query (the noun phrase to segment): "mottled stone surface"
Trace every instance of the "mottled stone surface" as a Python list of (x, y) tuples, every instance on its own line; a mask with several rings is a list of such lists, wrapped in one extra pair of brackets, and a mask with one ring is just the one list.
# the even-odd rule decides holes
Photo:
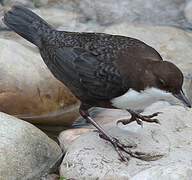
[(0, 168), (0, 180), (28, 180), (30, 179), (35, 180), (39, 180), (41, 175), (47, 173), (50, 167), (56, 160), (61, 153), (61, 149), (57, 144), (41, 131), (37, 128), (29, 123), (18, 119), (9, 115), (0, 112)]
[(184, 10), (184, 14), (187, 20), (191, 23), (192, 23), (192, 1), (190, 0), (188, 0), (185, 6)]
[(191, 166), (181, 163), (177, 162), (179, 163), (168, 163), (167, 165), (163, 166), (156, 166), (143, 171), (142, 171), (133, 177), (129, 179), (131, 180), (164, 180), (191, 180), (192, 178), (192, 170)]
[(75, 0), (71, 1), (67, 0), (60, 0), (64, 2), (59, 5), (68, 10), (80, 12), (85, 19), (91, 20), (103, 25), (113, 24), (121, 22), (131, 22), (144, 24), (165, 25), (186, 26), (189, 24), (185, 20), (183, 13), (183, 6), (186, 0), (145, 0), (145, 4), (142, 0), (120, 0), (122, 1), (114, 0)]
[[(164, 112), (157, 117), (160, 121), (161, 125), (145, 123), (142, 128), (135, 123), (132, 123), (126, 126), (119, 125), (119, 127), (115, 126), (116, 120), (110, 123), (105, 125), (105, 129), (111, 134), (119, 139), (126, 144), (129, 142), (137, 144), (137, 148), (133, 150), (155, 154), (162, 154), (164, 157), (156, 161), (143, 161), (133, 158), (127, 163), (120, 161), (118, 156), (111, 144), (102, 139), (99, 138), (97, 132), (89, 132), (79, 137), (70, 145), (62, 163), (60, 171), (60, 174), (68, 178), (68, 177), (82, 179), (111, 179), (116, 179), (121, 180), (128, 179), (145, 170), (147, 171), (149, 168), (157, 166), (161, 168), (156, 168), (154, 174), (157, 174), (163, 171), (166, 175), (166, 168), (168, 165), (172, 166), (172, 164), (190, 167), (192, 159), (192, 151), (191, 146), (192, 136), (190, 132), (192, 131), (192, 123), (191, 119), (192, 113), (191, 109), (186, 109), (180, 106), (166, 106), (168, 107), (156, 109), (157, 111)], [(186, 174), (192, 170), (184, 170), (181, 166), (176, 166), (171, 169), (178, 169), (178, 174), (182, 174), (184, 177), (191, 177), (190, 173)], [(155, 111), (148, 111), (144, 114), (150, 114)]]

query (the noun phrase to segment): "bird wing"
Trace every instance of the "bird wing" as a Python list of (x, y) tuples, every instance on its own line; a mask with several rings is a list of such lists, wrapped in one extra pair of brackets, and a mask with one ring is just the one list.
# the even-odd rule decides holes
[[(60, 75), (63, 71), (63, 78), (68, 77), (65, 80), (61, 78), (59, 79), (71, 89), (75, 86), (78, 87), (78, 86), (83, 88), (86, 93), (87, 91), (87, 96), (100, 100), (107, 100), (121, 95), (128, 90), (123, 87), (123, 81), (118, 70), (112, 63), (108, 63), (101, 61), (93, 54), (84, 49), (80, 48), (69, 48), (63, 47), (65, 48), (59, 48), (55, 49), (55, 54), (54, 63), (59, 67)], [(69, 85), (69, 81), (73, 81), (70, 83)]]

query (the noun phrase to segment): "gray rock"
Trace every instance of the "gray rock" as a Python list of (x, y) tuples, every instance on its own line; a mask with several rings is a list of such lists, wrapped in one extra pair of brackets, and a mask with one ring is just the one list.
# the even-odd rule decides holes
[(191, 166), (185, 165), (186, 164), (174, 163), (169, 163), (168, 165), (162, 166), (156, 166), (143, 171), (142, 171), (133, 177), (129, 179), (131, 180), (164, 180), (191, 180), (192, 178), (192, 170)]
[(33, 8), (34, 7), (34, 3), (33, 5), (32, 1), (26, 0), (3, 0), (2, 2), (4, 6), (8, 6), (19, 5), (23, 5), (27, 7)]
[[(105, 129), (112, 135), (119, 138), (121, 142), (127, 144), (128, 142), (137, 144), (137, 148), (132, 150), (145, 152), (153, 154), (160, 154), (164, 157), (155, 161), (143, 161), (133, 158), (127, 163), (120, 161), (118, 156), (111, 144), (104, 140), (99, 138), (97, 132), (89, 132), (77, 138), (69, 147), (60, 169), (60, 175), (69, 178), (76, 178), (85, 180), (94, 179), (108, 179), (121, 180), (128, 179), (145, 170), (151, 172), (150, 168), (158, 166), (155, 170), (154, 174), (158, 175), (161, 171), (164, 178), (163, 173), (167, 175), (166, 167), (170, 165), (171, 166), (175, 164), (175, 166), (167, 168), (172, 172), (176, 169), (180, 170), (176, 173), (179, 178), (181, 173), (185, 177), (191, 177), (191, 169), (190, 169), (192, 158), (192, 151), (191, 147), (192, 137), (191, 133), (192, 129), (192, 123), (191, 119), (192, 113), (192, 109), (186, 109), (180, 106), (167, 106), (169, 107), (157, 109), (162, 113), (158, 117), (162, 125), (144, 123), (143, 129), (135, 123), (125, 126), (119, 124), (119, 127), (115, 127), (116, 120), (105, 126)], [(150, 114), (155, 112), (148, 111), (144, 114)], [(184, 170), (183, 166), (187, 166), (189, 170)], [(148, 173), (143, 173), (143, 179), (145, 179), (144, 175)]]
[(46, 6), (48, 4), (49, 0), (32, 0), (35, 6), (37, 7)]
[(97, 31), (101, 30), (101, 28), (98, 24), (89, 22), (90, 23), (85, 22), (81, 22), (81, 16), (78, 12), (74, 11), (71, 11), (67, 9), (66, 10), (61, 8), (62, 7), (56, 7), (52, 6), (54, 7), (45, 7), (47, 8), (42, 7), (38, 9), (35, 9), (34, 12), (41, 16), (44, 19), (49, 23), (55, 27), (59, 30), (72, 31), (76, 31), (80, 32), (85, 31)]
[(192, 23), (192, 1), (190, 0), (186, 3), (186, 5), (184, 9), (184, 14), (187, 20), (191, 23)]
[(3, 180), (39, 180), (41, 175), (48, 172), (49, 169), (53, 164), (61, 153), (61, 149), (57, 144), (41, 131), (37, 128), (29, 123), (18, 119), (9, 115), (2, 113), (0, 113), (0, 156), (0, 179)]
[(105, 33), (116, 34), (136, 38), (143, 41), (157, 50), (163, 58), (165, 60), (170, 61), (174, 63), (181, 68), (191, 70), (192, 66), (192, 62), (191, 62), (190, 58), (192, 55), (192, 50), (191, 52), (192, 44), (192, 34), (180, 29), (172, 27), (164, 26), (156, 26), (142, 25), (126, 23), (120, 23), (122, 24), (117, 24), (109, 26), (104, 30)]
[(184, 87), (183, 87), (185, 91), (188, 98), (189, 98), (190, 102), (192, 102), (192, 70), (188, 71), (190, 70), (186, 70), (186, 73), (184, 73), (185, 80), (184, 83)]
[(183, 16), (183, 7), (185, 0), (146, 0), (143, 3), (143, 0), (120, 0), (122, 1), (114, 0), (76, 0), (70, 1), (66, 0), (62, 0), (64, 9), (67, 5), (68, 10), (71, 6), (71, 10), (79, 12), (84, 15), (84, 19), (93, 20), (100, 24), (104, 25), (113, 23), (126, 22), (131, 22), (144, 24), (167, 25), (184, 26), (188, 23), (186, 22)]

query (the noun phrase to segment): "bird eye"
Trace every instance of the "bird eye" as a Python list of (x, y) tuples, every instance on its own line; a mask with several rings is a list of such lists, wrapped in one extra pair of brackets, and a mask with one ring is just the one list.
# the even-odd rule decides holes
[(166, 84), (164, 80), (163, 79), (159, 79), (160, 84), (164, 87), (166, 87)]

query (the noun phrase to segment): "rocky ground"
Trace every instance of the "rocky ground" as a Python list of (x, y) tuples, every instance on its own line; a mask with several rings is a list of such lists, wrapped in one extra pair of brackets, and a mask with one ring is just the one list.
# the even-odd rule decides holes
[[(73, 178), (79, 180), (83, 179), (134, 180), (192, 180), (192, 174), (192, 147), (191, 143), (192, 139), (191, 133), (192, 129), (192, 110), (183, 108), (174, 99), (171, 103), (159, 102), (146, 109), (144, 113), (148, 114), (158, 111), (164, 112), (158, 117), (162, 125), (144, 123), (143, 129), (135, 123), (125, 126), (115, 124), (117, 119), (129, 117), (128, 113), (120, 110), (98, 110), (91, 115), (112, 134), (117, 137), (123, 142), (132, 142), (138, 145), (135, 150), (151, 153), (162, 154), (162, 158), (156, 161), (141, 161), (133, 158), (127, 163), (119, 161), (117, 154), (109, 143), (98, 137), (92, 126), (87, 126), (80, 128), (69, 129), (75, 119), (79, 117), (78, 110), (79, 102), (66, 87), (54, 78), (43, 62), (36, 48), (31, 44), (8, 29), (0, 19), (0, 110), (0, 141), (0, 180), (45, 179), (51, 180), (62, 179)], [(192, 0), (186, 0), (148, 0), (144, 1), (138, 0), (133, 1), (129, 0), (56, 0), (0, 0), (0, 18), (1, 20), (4, 12), (15, 4), (21, 4), (30, 8), (59, 30), (75, 31), (100, 32), (123, 35), (138, 38), (156, 49), (164, 59), (175, 63), (183, 72), (185, 77), (184, 90), (192, 103), (192, 31)], [(62, 160), (62, 150), (67, 152), (59, 168), (56, 163), (58, 159)], [(40, 130), (44, 130), (51, 138), (58, 136), (58, 144)]]

